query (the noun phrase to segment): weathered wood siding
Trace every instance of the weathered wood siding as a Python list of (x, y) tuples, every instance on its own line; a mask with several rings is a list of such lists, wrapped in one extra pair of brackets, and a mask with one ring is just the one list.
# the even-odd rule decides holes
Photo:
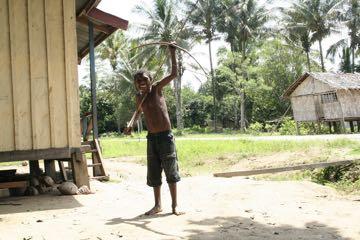
[(340, 103), (341, 102), (334, 102), (330, 103), (324, 103), (323, 102), (322, 107), (324, 114), (324, 119), (327, 120), (338, 120), (343, 118), (342, 107)]
[(301, 96), (291, 97), (292, 108), (295, 121), (316, 121), (317, 119), (316, 108), (314, 98), (314, 96), (310, 95), (303, 95), (305, 96)]
[[(348, 94), (341, 94), (337, 93), (339, 101), (330, 103), (321, 103), (321, 94), (331, 92), (336, 90), (332, 88), (329, 85), (324, 83), (309, 76), (309, 77), (302, 82), (295, 90), (291, 95), (291, 99), (294, 117), (295, 121), (306, 121), (327, 120), (335, 120), (343, 118), (343, 111), (345, 106), (348, 112), (354, 112), (354, 106), (356, 103), (349, 105), (349, 102), (354, 101), (354, 99), (350, 100)], [(357, 110), (360, 107), (356, 107)]]
[(318, 94), (328, 92), (334, 90), (328, 85), (324, 83), (314, 79), (314, 78), (310, 76), (304, 80), (293, 92), (291, 95), (291, 97), (307, 95), (312, 94)]
[(79, 116), (79, 104), (77, 70), (76, 29), (75, 0), (0, 0), (0, 134), (0, 151), (26, 150), (68, 147), (80, 147)]
[(337, 93), (338, 99), (341, 105), (344, 116), (344, 118), (360, 118), (360, 90), (338, 90)]

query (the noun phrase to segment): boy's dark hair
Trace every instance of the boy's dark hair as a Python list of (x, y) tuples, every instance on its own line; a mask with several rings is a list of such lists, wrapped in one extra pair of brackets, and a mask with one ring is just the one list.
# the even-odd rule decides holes
[(134, 75), (134, 80), (135, 80), (142, 76), (147, 76), (150, 80), (151, 82), (152, 78), (151, 73), (149, 71), (142, 69), (138, 70)]

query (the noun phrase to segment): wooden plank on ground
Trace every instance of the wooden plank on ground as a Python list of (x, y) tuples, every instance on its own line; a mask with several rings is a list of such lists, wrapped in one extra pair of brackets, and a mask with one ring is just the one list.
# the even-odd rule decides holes
[(32, 115), (33, 137), (33, 145), (34, 149), (45, 149), (51, 147), (50, 134), (49, 100), (48, 93), (48, 85), (47, 62), (46, 41), (44, 0), (32, 0), (28, 2), (28, 14), (29, 36), (30, 57), (31, 89), (31, 103)]
[(15, 139), (16, 150), (27, 150), (32, 149), (32, 137), (31, 104), (30, 106), (31, 98), (30, 80), (29, 57), (28, 31), (27, 12), (27, 0), (10, 0), (9, 5), (10, 40), (12, 70), (13, 100), (14, 109)]
[(27, 187), (27, 181), (18, 181), (14, 182), (4, 182), (0, 183), (0, 189), (15, 188), (22, 188)]
[(50, 1), (45, 1), (45, 16), (46, 30), (47, 50), (48, 68), (49, 90), (50, 121), (51, 125), (51, 139), (52, 147), (58, 148), (68, 146), (68, 137), (67, 114), (66, 88), (65, 69), (64, 40), (63, 13), (63, 5), (62, 0), (52, 0)]
[(301, 170), (319, 168), (324, 168), (330, 166), (344, 165), (348, 164), (353, 163), (356, 161), (359, 161), (359, 159), (356, 159), (352, 160), (348, 160), (329, 162), (306, 164), (293, 166), (274, 168), (260, 169), (252, 170), (248, 170), (231, 172), (217, 173), (213, 173), (214, 177), (225, 177), (246, 176), (264, 174), (275, 173), (289, 171)]
[(0, 85), (0, 114), (1, 118), (0, 131), (0, 147), (1, 151), (8, 151), (15, 150), (14, 128), (13, 107), (12, 82), (11, 63), (10, 42), (10, 38), (8, 6), (8, 0), (0, 0), (0, 27), (1, 31), (0, 38), (0, 74), (1, 78)]

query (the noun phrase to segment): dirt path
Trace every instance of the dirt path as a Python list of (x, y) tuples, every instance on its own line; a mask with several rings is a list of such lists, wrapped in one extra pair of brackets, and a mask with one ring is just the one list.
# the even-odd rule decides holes
[[(308, 182), (281, 182), (257, 181), (241, 178), (224, 179), (207, 176), (183, 178), (179, 187), (180, 204), (187, 214), (179, 217), (170, 215), (170, 198), (166, 187), (162, 188), (164, 212), (154, 217), (146, 217), (141, 214), (152, 206), (152, 192), (145, 184), (145, 167), (129, 161), (120, 162), (109, 160), (106, 167), (111, 170), (114, 181), (106, 183), (92, 182), (92, 188), (97, 194), (74, 196), (42, 196), (23, 198), (0, 198), (0, 240), (22, 239), (74, 239), (78, 240), (137, 239), (249, 239), (257, 240), (262, 239), (360, 239), (360, 196), (345, 197), (338, 194), (333, 189)], [(14, 203), (22, 205), (5, 206), (4, 203)]]

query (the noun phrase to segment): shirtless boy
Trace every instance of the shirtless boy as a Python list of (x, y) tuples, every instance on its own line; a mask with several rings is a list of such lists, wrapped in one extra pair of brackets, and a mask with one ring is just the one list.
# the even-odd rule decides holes
[[(171, 126), (165, 99), (162, 92), (163, 87), (172, 81), (177, 75), (177, 66), (175, 53), (176, 47), (172, 44), (169, 46), (172, 68), (171, 73), (156, 84), (152, 85), (152, 78), (149, 72), (140, 69), (134, 76), (134, 83), (138, 93), (136, 97), (137, 107), (141, 102), (145, 95), (146, 97), (141, 106), (141, 109), (145, 116), (145, 120), (148, 131), (147, 140), (147, 185), (153, 187), (155, 202), (155, 206), (144, 214), (148, 215), (156, 214), (162, 211), (161, 202), (161, 193), (162, 177), (161, 179), (162, 170), (164, 170), (172, 199), (172, 213), (176, 215), (184, 214), (177, 210), (177, 182), (180, 181), (179, 171), (173, 135), (171, 131)], [(125, 133), (129, 134), (132, 128), (126, 128)]]

